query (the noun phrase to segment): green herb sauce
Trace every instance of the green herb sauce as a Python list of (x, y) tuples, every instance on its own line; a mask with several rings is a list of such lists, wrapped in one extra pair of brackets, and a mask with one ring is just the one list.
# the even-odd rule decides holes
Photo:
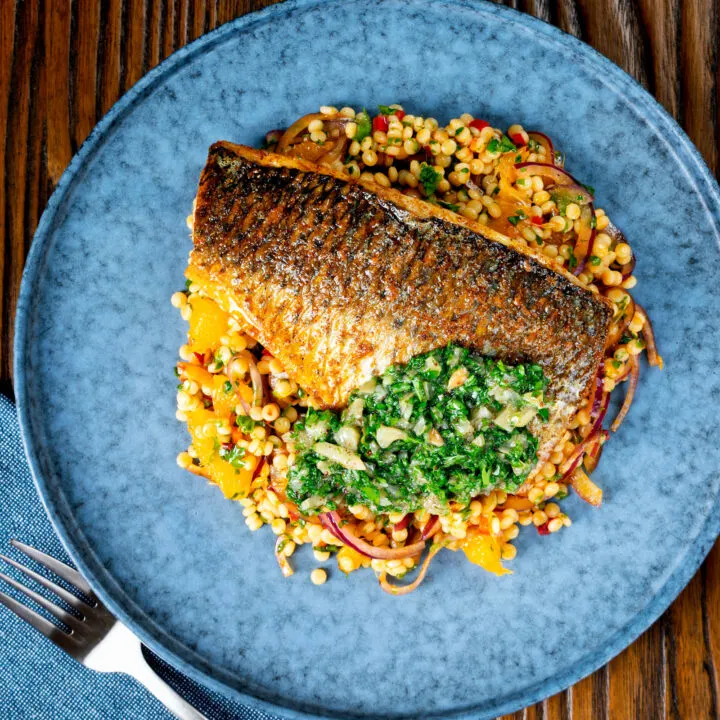
[(423, 508), (435, 513), (447, 513), (450, 500), (466, 504), (474, 497), (495, 488), (512, 491), (518, 488), (536, 463), (537, 439), (526, 426), (534, 419), (545, 423), (550, 413), (545, 406), (544, 391), (548, 382), (538, 364), (507, 365), (498, 360), (475, 355), (463, 348), (453, 345), (415, 357), (405, 366), (394, 366), (353, 393), (345, 410), (340, 412), (310, 410), (294, 425), (293, 436), (297, 450), (296, 463), (289, 469), (287, 495), (306, 514), (346, 505), (363, 504), (377, 513), (416, 511)]

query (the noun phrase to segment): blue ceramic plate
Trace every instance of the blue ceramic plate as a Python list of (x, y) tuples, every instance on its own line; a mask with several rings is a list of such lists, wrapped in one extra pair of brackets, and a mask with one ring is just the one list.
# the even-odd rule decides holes
[[(322, 715), (345, 718), (492, 717), (561, 690), (607, 661), (656, 619), (694, 573), (719, 532), (718, 475), (720, 448), (715, 431), (720, 395), (717, 274), (720, 201), (717, 187), (689, 140), (653, 100), (621, 71), (591, 49), (541, 22), (490, 4), (457, 1), (387, 0), (381, 2), (296, 0), (238, 20), (184, 48), (138, 83), (101, 122), (63, 177), (37, 232), (23, 282), (17, 325), (16, 388), (27, 451), (38, 486), (60, 536), (101, 597), (151, 648), (194, 678), (254, 704), (281, 706), (287, 716)], [(575, 525), (553, 537), (522, 532), (512, 576), (497, 579), (450, 552), (441, 554), (421, 590), (403, 599), (382, 594), (371, 572), (356, 572), (348, 580), (335, 570), (323, 588), (309, 583), (310, 552), (299, 552), (296, 576), (283, 580), (273, 557), (271, 532), (248, 533), (238, 504), (175, 466), (175, 455), (189, 440), (174, 416), (175, 380), (172, 370), (186, 328), (168, 297), (181, 286), (190, 242), (185, 224), (208, 147), (217, 138), (258, 144), (264, 133), (326, 103), (372, 106), (393, 101), (445, 120), (468, 110), (503, 127), (514, 122), (551, 133), (568, 156), (569, 170), (596, 188), (599, 202), (626, 233), (639, 255), (637, 297), (653, 318), (667, 370), (644, 369), (638, 396), (629, 418), (605, 452), (597, 477), (606, 492), (601, 511), (572, 498), (566, 503)]]

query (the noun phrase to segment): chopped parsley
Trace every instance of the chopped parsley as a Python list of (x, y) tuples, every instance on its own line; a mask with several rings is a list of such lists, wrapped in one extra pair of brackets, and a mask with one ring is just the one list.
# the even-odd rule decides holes
[(358, 142), (360, 142), (371, 134), (372, 127), (372, 123), (369, 115), (364, 108), (361, 112), (356, 114), (355, 121), (357, 128), (354, 139)]
[(594, 266), (598, 266), (601, 262), (601, 258), (597, 257), (599, 256), (592, 255), (589, 257), (589, 261), (590, 265)]
[(526, 219), (527, 216), (525, 214), (522, 210), (518, 210), (516, 214), (508, 217), (508, 222), (510, 222), (513, 226), (517, 226), (520, 221)]
[(434, 194), (440, 181), (442, 178), (441, 174), (432, 167), (423, 162), (421, 169), (419, 178), (420, 182), (423, 186), (425, 193), (428, 197)]
[(236, 424), (239, 429), (246, 434), (251, 432), (255, 427), (256, 423), (253, 419), (246, 415), (238, 415), (236, 419)]
[(568, 266), (570, 270), (574, 270), (578, 265), (578, 261), (572, 249), (570, 249), (570, 254), (568, 258)]
[(499, 152), (504, 153), (517, 150), (517, 148), (510, 139), (503, 135), (501, 139), (494, 138), (488, 143), (487, 148), (488, 152), (493, 153)]
[(237, 469), (241, 469), (245, 468), (243, 459), (245, 455), (245, 449), (240, 446), (236, 445), (231, 448), (233, 449), (228, 449), (224, 446), (220, 446), (219, 453), (220, 457)]
[(459, 205), (442, 201), (437, 201), (440, 206), (452, 211), (457, 212), (458, 212), (460, 208)]
[(388, 116), (394, 115), (397, 111), (396, 108), (391, 107), (386, 105), (378, 105), (378, 109), (381, 115)]
[(232, 383), (228, 380), (223, 385), (223, 390), (225, 394), (228, 394), (232, 392), (233, 388), (233, 387)]
[(305, 513), (314, 513), (344, 505), (364, 504), (376, 512), (409, 512), (423, 508), (434, 513), (447, 513), (451, 500), (466, 504), (474, 497), (495, 488), (516, 491), (536, 463), (538, 440), (528, 427), (532, 422), (546, 422), (549, 415), (544, 396), (547, 380), (538, 364), (508, 365), (499, 360), (478, 356), (461, 347), (453, 345), (415, 357), (406, 366), (393, 366), (352, 394), (344, 412), (310, 410), (294, 424), (293, 435), (298, 457), (288, 474), (287, 495)]
[(593, 186), (581, 183), (582, 187), (586, 189), (590, 195), (595, 195), (595, 189)]

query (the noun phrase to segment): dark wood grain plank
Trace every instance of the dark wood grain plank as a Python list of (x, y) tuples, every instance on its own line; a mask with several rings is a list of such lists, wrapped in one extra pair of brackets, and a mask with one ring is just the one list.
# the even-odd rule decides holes
[(99, 84), (97, 95), (97, 107), (99, 116), (105, 115), (120, 95), (122, 66), (121, 51), (122, 16), (123, 0), (103, 0), (100, 24), (101, 29), (98, 50)]
[(680, 119), (681, 90), (680, 50), (681, 32), (680, 14), (681, 10), (681, 0), (639, 0), (644, 30), (648, 36), (651, 62), (648, 66), (649, 88), (673, 117)]
[(666, 629), (671, 657), (668, 668), (669, 696), (670, 701), (669, 716), (673, 720), (683, 720), (688, 717), (717, 718), (717, 700), (716, 696), (717, 678), (711, 650), (707, 642), (707, 635), (705, 591), (705, 568), (693, 578), (667, 613)]
[(121, 93), (133, 86), (145, 73), (147, 28), (146, 24), (147, 16), (147, 9), (145, 0), (125, 0), (124, 11), (122, 21), (123, 25), (121, 42), (122, 52), (122, 77)]
[(56, 184), (73, 155), (70, 131), (70, 46), (71, 4), (70, 0), (54, 0), (47, 9), (45, 15), (45, 56), (48, 68), (52, 68), (52, 72), (46, 73), (46, 121), (48, 170), (51, 182)]
[(96, 88), (98, 80), (97, 64), (98, 60), (98, 47), (100, 32), (100, 4), (95, 0), (75, 0), (75, 13), (76, 21), (73, 28), (74, 50), (75, 55), (74, 62), (75, 73), (72, 79), (73, 95), (71, 107), (73, 124), (73, 147), (75, 151), (89, 135), (98, 120), (98, 111), (96, 99)]
[(1, 391), (7, 392), (10, 382), (10, 373), (7, 367), (9, 347), (7, 340), (9, 333), (9, 318), (12, 313), (11, 300), (9, 290), (9, 267), (12, 261), (12, 252), (10, 236), (7, 230), (7, 215), (6, 204), (8, 200), (7, 183), (8, 179), (7, 168), (10, 99), (12, 84), (12, 72), (16, 33), (15, 2), (0, 3), (0, 157), (3, 161), (0, 170), (0, 300), (0, 365)]
[(162, 35), (162, 45), (163, 49), (162, 58), (169, 56), (177, 47), (176, 40), (177, 29), (178, 20), (176, 8), (176, 3), (172, 0), (161, 0), (161, 11), (164, 16), (163, 30)]
[[(0, 244), (3, 250), (0, 259), (0, 390), (9, 391), (13, 318), (24, 257), (48, 195), (71, 156), (122, 92), (170, 53), (192, 39), (244, 13), (272, 4), (270, 0), (0, 0)], [(587, 41), (639, 79), (683, 125), (715, 173), (720, 172), (718, 87), (720, 82), (718, 63), (720, 0), (504, 0), (506, 4), (550, 22)], [(716, 546), (700, 573), (660, 622), (607, 667), (565, 692), (509, 717), (515, 720), (609, 720), (671, 718), (697, 720), (720, 717), (718, 702), (718, 673), (720, 645), (720, 546)]]
[(720, 39), (720, 2), (716, 0), (695, 0), (682, 3), (682, 30), (681, 55), (683, 102), (682, 122), (686, 131), (698, 148), (712, 171), (718, 172), (718, 46)]
[(703, 567), (703, 573), (704, 591), (702, 600), (705, 642), (707, 649), (707, 658), (708, 672), (714, 703), (714, 718), (720, 718), (720, 544), (716, 543)]
[(662, 718), (666, 716), (665, 687), (665, 661), (663, 631), (663, 625), (657, 623), (633, 644), (609, 663), (609, 682), (608, 695), (609, 718)]
[(36, 106), (42, 101), (40, 87), (32, 87), (33, 68), (37, 69), (39, 50), (43, 45), (43, 31), (38, 4), (32, 2), (18, 3), (15, 30), (16, 43), (12, 59), (9, 92), (9, 105), (12, 109), (8, 116), (5, 161), (6, 192), (5, 223), (6, 250), (5, 255), (3, 294), (2, 374), (4, 378), (12, 378), (12, 349), (14, 317), (29, 233), (26, 223), (28, 162), (28, 150), (30, 134), (30, 114), (31, 104)]
[(590, 676), (575, 684), (571, 690), (572, 720), (611, 720), (609, 713), (609, 669), (607, 666), (600, 669)]
[(639, 14), (639, 9), (633, 0), (607, 0), (603, 3), (592, 0), (580, 0), (579, 5), (583, 33), (582, 38), (621, 67), (646, 87), (648, 80), (647, 67), (648, 52)]
[(574, 0), (560, 0), (557, 4), (557, 19), (556, 24), (564, 31), (578, 38), (582, 38), (582, 30), (577, 6)]

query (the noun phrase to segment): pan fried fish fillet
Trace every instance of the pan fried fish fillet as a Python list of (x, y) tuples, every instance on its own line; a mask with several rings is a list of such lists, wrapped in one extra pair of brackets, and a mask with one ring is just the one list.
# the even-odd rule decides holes
[(576, 279), (530, 254), (525, 246), (444, 209), (393, 190), (350, 180), (347, 176), (309, 162), (225, 142), (214, 143), (201, 176), (194, 215), (193, 243), (188, 275), (224, 308), (244, 317), (252, 333), (283, 365), (292, 378), (323, 406), (342, 407), (351, 391), (391, 365), (453, 342), (510, 362), (537, 362), (550, 380), (547, 393), (553, 403), (548, 424), (529, 427), (539, 438), (539, 459), (546, 459), (592, 383), (601, 360), (613, 312), (609, 303), (581, 286)]

